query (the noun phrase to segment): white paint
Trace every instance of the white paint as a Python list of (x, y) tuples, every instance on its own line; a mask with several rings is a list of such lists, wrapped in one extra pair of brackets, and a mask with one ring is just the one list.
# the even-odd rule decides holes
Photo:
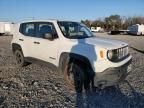
[[(97, 72), (102, 72), (109, 68), (115, 67), (119, 67), (123, 65), (129, 61), (132, 57), (133, 56), (130, 56), (124, 60), (120, 62), (115, 63), (108, 60), (107, 56), (107, 52), (108, 50), (117, 49), (128, 45), (128, 44), (123, 42), (114, 40), (97, 38), (97, 37), (90, 38), (84, 39), (69, 39), (64, 37), (57, 23), (57, 20), (39, 20), (35, 21), (29, 21), (32, 22), (41, 22), (39, 21), (45, 22), (49, 22), (53, 23), (55, 27), (58, 34), (59, 38), (56, 39), (52, 41), (46, 39), (42, 39), (38, 38), (25, 36), (20, 33), (19, 30), (20, 23), (15, 26), (15, 30), (13, 38), (12, 43), (17, 43), (22, 46), (23, 53), (25, 57), (32, 57), (40, 59), (44, 61), (49, 62), (57, 66), (59, 66), (59, 62), (61, 54), (64, 52), (73, 53), (78, 54), (84, 56), (88, 58), (94, 71)], [(100, 51), (102, 51), (104, 52), (104, 56), (102, 59), (100, 56)], [(37, 41), (41, 43), (38, 45), (37, 45), (32, 42)], [(24, 39), (24, 41), (19, 41), (20, 38)], [(51, 59), (50, 57), (54, 58), (56, 59)]]

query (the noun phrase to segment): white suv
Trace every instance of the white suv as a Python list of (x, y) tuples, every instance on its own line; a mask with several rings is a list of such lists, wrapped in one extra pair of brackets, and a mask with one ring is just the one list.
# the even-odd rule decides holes
[(15, 28), (15, 32), (11, 43), (13, 52), (16, 58), (17, 65), (21, 67), (26, 65), (29, 62), (43, 61), (43, 62), (52, 64), (62, 71), (64, 75), (65, 80), (70, 87), (75, 87), (76, 91), (81, 92), (83, 87), (86, 89), (89, 89), (90, 85), (95, 86), (101, 88), (114, 85), (125, 79), (125, 78), (131, 70), (131, 63), (132, 57), (129, 53), (128, 48), (128, 44), (120, 41), (105, 39), (99, 38), (93, 35), (89, 29), (84, 25), (80, 23), (76, 22), (69, 21), (47, 20), (37, 20), (35, 21), (28, 21), (17, 24)]

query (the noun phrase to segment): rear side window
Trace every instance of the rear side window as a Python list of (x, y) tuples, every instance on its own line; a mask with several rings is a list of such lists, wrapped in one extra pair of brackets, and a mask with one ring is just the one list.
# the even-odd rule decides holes
[(21, 33), (26, 36), (29, 36), (34, 37), (35, 35), (35, 25), (32, 23), (24, 23), (20, 25), (20, 33)]

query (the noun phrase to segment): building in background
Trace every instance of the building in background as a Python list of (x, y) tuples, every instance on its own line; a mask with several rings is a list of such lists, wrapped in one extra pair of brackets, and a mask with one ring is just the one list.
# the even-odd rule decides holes
[(9, 22), (0, 22), (0, 35), (13, 35), (13, 30), (14, 26), (13, 28), (14, 24), (15, 23)]

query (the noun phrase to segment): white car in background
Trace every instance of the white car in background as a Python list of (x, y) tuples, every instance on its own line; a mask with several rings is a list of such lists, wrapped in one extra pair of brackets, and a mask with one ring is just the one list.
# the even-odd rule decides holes
[(99, 27), (91, 27), (91, 31), (94, 32), (103, 32), (105, 30), (103, 28)]

